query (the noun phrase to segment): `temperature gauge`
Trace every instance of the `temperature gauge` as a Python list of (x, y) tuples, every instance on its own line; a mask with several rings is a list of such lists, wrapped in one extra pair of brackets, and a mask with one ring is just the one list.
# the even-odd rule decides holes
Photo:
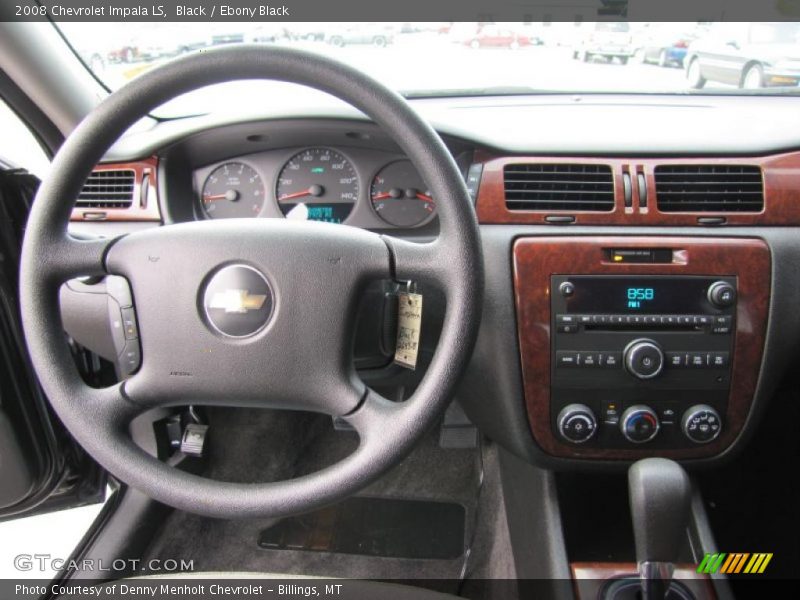
[(417, 171), (409, 160), (400, 160), (387, 165), (379, 171), (373, 180), (370, 192), (371, 202), (376, 213), (386, 222), (397, 227), (416, 227), (428, 221), (435, 215), (436, 206), (434, 201), (431, 197), (430, 192)]

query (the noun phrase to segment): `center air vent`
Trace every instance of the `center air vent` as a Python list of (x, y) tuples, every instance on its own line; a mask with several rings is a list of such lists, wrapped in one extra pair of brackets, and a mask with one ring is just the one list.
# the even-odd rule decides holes
[(577, 211), (612, 211), (614, 207), (614, 187), (612, 169), (607, 165), (581, 164), (507, 164), (504, 169), (504, 186), (507, 209), (514, 211), (549, 211), (554, 210)]
[(94, 170), (87, 179), (76, 203), (77, 208), (120, 209), (130, 207), (133, 202), (135, 183), (135, 170)]
[(729, 165), (662, 165), (655, 168), (656, 195), (658, 208), (661, 212), (760, 212), (764, 205), (762, 172), (758, 166)]

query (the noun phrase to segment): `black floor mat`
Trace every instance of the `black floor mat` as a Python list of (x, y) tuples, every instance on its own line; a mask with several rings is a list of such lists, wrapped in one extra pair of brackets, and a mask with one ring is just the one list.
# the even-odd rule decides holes
[(458, 503), (362, 497), (354, 497), (336, 505), (304, 515), (284, 519), (261, 533), (258, 544), (263, 548), (274, 550), (296, 550), (350, 554), (390, 558), (429, 559), (449, 560), (459, 558), (464, 553), (465, 508)]
[[(204, 518), (175, 510), (166, 521), (145, 555), (146, 559), (179, 557), (192, 560), (195, 571), (249, 571), (357, 578), (435, 580), (458, 581), (466, 563), (464, 555), (444, 559), (394, 558), (326, 551), (276, 550), (259, 546), (259, 533), (279, 523), (273, 519), (218, 520)], [(208, 414), (214, 434), (204, 475), (223, 481), (277, 481), (316, 471), (350, 454), (358, 446), (356, 434), (332, 430), (329, 418), (278, 411), (239, 409), (215, 409)], [(405, 460), (365, 489), (358, 497), (452, 503), (462, 506), (465, 512), (463, 539), (471, 540), (475, 531), (475, 520), (481, 471), (478, 451), (474, 449), (444, 449), (438, 446), (438, 432), (434, 430), (425, 437)], [(487, 520), (491, 513), (483, 512)], [(455, 588), (440, 588), (452, 592)]]

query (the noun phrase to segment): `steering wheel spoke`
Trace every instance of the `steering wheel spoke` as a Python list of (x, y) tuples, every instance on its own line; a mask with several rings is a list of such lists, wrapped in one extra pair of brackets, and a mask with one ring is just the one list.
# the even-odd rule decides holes
[(59, 284), (73, 278), (87, 276), (101, 276), (106, 274), (105, 258), (109, 249), (119, 238), (93, 238), (87, 239), (64, 235), (41, 260), (41, 267), (44, 273), (54, 282)]

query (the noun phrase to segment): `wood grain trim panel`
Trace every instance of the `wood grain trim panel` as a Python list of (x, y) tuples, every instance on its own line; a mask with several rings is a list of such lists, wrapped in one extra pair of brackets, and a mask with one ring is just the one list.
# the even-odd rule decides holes
[[(124, 170), (129, 169), (135, 171), (134, 199), (131, 207), (123, 209), (119, 208), (98, 209), (86, 208), (74, 208), (70, 216), (70, 221), (91, 221), (95, 222), (112, 221), (161, 221), (161, 215), (157, 195), (157, 181), (158, 161), (156, 157), (151, 157), (140, 161), (121, 163), (106, 163), (98, 165), (92, 171)], [(148, 192), (142, 195), (142, 187), (145, 176), (147, 177)]]
[[(594, 600), (600, 597), (599, 593), (602, 586), (608, 579), (630, 576), (637, 572), (636, 564), (632, 563), (576, 563), (571, 563), (570, 567), (574, 583), (576, 597), (580, 600)], [(706, 574), (697, 574), (695, 565), (677, 564), (673, 577), (688, 587), (693, 593), (697, 600), (712, 600), (716, 598), (712, 582)]]
[[(513, 270), (524, 393), (530, 427), (536, 442), (547, 453), (555, 457), (609, 459), (638, 459), (653, 453), (645, 447), (626, 449), (601, 449), (571, 445), (558, 439), (551, 430), (550, 401), (550, 274), (683, 275), (737, 276), (739, 285), (731, 387), (723, 433), (712, 443), (690, 448), (658, 451), (658, 455), (678, 459), (702, 458), (717, 455), (729, 446), (739, 434), (749, 413), (759, 374), (765, 339), (771, 284), (771, 258), (769, 248), (762, 240), (750, 238), (646, 237), (584, 237), (565, 236), (561, 237), (526, 237), (516, 240), (513, 249)], [(617, 264), (606, 262), (603, 248), (673, 248), (681, 259), (669, 264)]]
[[(698, 217), (724, 217), (727, 225), (800, 225), (800, 152), (779, 154), (765, 157), (705, 158), (667, 158), (659, 159), (530, 156), (498, 157), (481, 152), (476, 154), (476, 160), (484, 165), (476, 203), (478, 221), (483, 224), (546, 224), (545, 217), (549, 215), (574, 215), (576, 225), (625, 225), (656, 226), (671, 225), (698, 226)], [(511, 211), (506, 208), (503, 173), (505, 165), (514, 163), (585, 164), (604, 164), (611, 167), (615, 185), (615, 209), (608, 212), (539, 211)], [(753, 165), (762, 167), (764, 183), (764, 209), (757, 213), (665, 213), (658, 210), (655, 198), (655, 183), (654, 170), (657, 165), (673, 165), (677, 164), (732, 165)], [(633, 186), (632, 207), (624, 207), (622, 175), (624, 169), (631, 173)], [(645, 176), (648, 194), (648, 207), (641, 206), (636, 179), (636, 172), (642, 172)]]

